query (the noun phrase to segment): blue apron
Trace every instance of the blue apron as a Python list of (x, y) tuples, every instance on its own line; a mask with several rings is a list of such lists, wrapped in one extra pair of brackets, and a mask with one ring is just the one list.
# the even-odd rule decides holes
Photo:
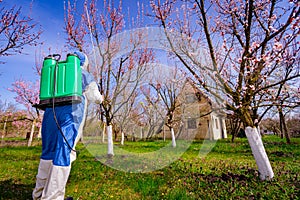
[[(53, 165), (62, 166), (70, 166), (70, 156), (71, 150), (61, 134), (59, 129), (55, 121), (52, 108), (46, 108), (44, 114), (42, 124), (42, 153), (41, 158), (45, 160), (53, 160)], [(73, 149), (76, 138), (78, 134), (78, 130), (80, 126), (83, 121), (84, 110), (86, 101), (83, 95), (82, 98), (82, 102), (78, 104), (73, 104), (61, 106), (54, 107), (57, 120), (68, 143)], [(93, 76), (86, 71), (82, 69), (82, 90), (84, 91), (89, 84), (94, 81)]]

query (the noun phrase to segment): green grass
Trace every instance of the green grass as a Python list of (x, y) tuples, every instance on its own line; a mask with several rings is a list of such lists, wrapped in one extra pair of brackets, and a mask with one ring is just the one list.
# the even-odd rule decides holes
[[(192, 143), (186, 151), (176, 160), (165, 167), (157, 170), (145, 173), (136, 173), (132, 170), (127, 172), (114, 169), (98, 161), (91, 153), (92, 145), (85, 148), (83, 144), (79, 144), (77, 148), (81, 151), (77, 159), (72, 165), (72, 169), (66, 189), (66, 196), (72, 196), (76, 199), (90, 200), (99, 199), (161, 199), (252, 199), (300, 199), (300, 139), (292, 139), (292, 144), (288, 145), (282, 140), (275, 136), (265, 136), (263, 140), (275, 174), (274, 180), (268, 181), (260, 181), (258, 171), (248, 143), (246, 139), (237, 138), (236, 143), (231, 143), (230, 139), (220, 140), (215, 144), (210, 142), (197, 141)], [(31, 192), (34, 187), (41, 146), (37, 145), (32, 147), (0, 147), (0, 199), (31, 199)], [(180, 140), (176, 149), (168, 147), (169, 141), (145, 141), (143, 142), (126, 142), (124, 146), (115, 147), (115, 156), (111, 161), (117, 164), (121, 164), (122, 158), (129, 165), (135, 165), (133, 161), (129, 161), (126, 156), (132, 154), (141, 154), (154, 152), (165, 146), (165, 151), (160, 155), (165, 156), (167, 151), (170, 154), (186, 148)], [(137, 163), (139, 167), (148, 167), (152, 164), (148, 162)], [(209, 150), (210, 146), (214, 147), (206, 156), (203, 150)], [(96, 150), (105, 150), (105, 146)]]

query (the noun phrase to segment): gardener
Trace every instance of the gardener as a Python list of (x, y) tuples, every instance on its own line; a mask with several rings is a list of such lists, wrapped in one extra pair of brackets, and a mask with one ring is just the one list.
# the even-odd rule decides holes
[[(71, 164), (76, 158), (75, 146), (82, 134), (88, 102), (91, 101), (97, 103), (102, 103), (103, 98), (98, 89), (98, 87), (91, 74), (86, 71), (88, 64), (88, 60), (86, 55), (80, 52), (74, 52), (79, 58), (82, 71), (82, 88), (83, 94), (81, 103), (77, 104), (58, 106), (55, 107), (55, 116), (56, 116), (59, 126), (58, 127), (54, 118), (54, 113), (51, 107), (45, 109), (42, 125), (42, 153), (36, 178), (36, 185), (32, 195), (33, 199), (64, 200), (65, 188), (71, 169)], [(65, 140), (59, 129), (60, 127), (64, 135)]]

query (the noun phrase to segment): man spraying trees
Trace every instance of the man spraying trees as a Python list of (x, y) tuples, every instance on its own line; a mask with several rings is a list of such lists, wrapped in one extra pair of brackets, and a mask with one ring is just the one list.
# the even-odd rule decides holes
[[(86, 55), (81, 52), (75, 52), (73, 56), (80, 61), (81, 73), (79, 74), (82, 81), (82, 88), (81, 103), (71, 104), (69, 101), (65, 106), (61, 101), (59, 105), (54, 105), (55, 99), (49, 100), (49, 104), (45, 109), (42, 126), (42, 153), (38, 170), (38, 173), (36, 177), (36, 185), (32, 195), (33, 199), (64, 199), (65, 192), (65, 188), (71, 169), (71, 164), (76, 158), (76, 152), (74, 149), (82, 133), (86, 115), (87, 105), (89, 101), (97, 103), (102, 103), (103, 98), (99, 91), (96, 83), (93, 78), (86, 70), (88, 66), (88, 60)], [(75, 84), (74, 82), (67, 84)]]

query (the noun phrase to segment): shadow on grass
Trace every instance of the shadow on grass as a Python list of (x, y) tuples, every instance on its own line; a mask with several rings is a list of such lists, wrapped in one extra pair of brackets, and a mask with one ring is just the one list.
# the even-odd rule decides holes
[(15, 183), (12, 179), (8, 179), (10, 180), (5, 180), (0, 182), (0, 200), (31, 200), (32, 198), (32, 191), (34, 187), (34, 185), (30, 185), (20, 184)]

